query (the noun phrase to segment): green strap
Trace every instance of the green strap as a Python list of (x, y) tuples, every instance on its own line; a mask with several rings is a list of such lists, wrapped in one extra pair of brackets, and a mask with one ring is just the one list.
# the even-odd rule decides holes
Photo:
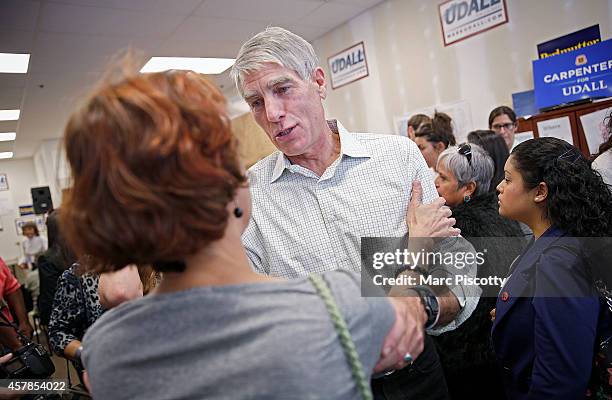
[(372, 395), (369, 382), (366, 378), (363, 368), (350, 333), (343, 317), (338, 307), (328, 286), (321, 276), (312, 274), (308, 278), (317, 291), (318, 294), (324, 302), (333, 323), (348, 362), (351, 368), (351, 372), (363, 400), (372, 400)]

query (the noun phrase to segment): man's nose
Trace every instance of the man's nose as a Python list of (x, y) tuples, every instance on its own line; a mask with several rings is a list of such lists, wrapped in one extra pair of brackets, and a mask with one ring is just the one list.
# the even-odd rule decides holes
[(285, 116), (284, 106), (281, 100), (277, 99), (270, 95), (270, 99), (266, 99), (266, 112), (268, 121), (273, 122), (278, 122)]

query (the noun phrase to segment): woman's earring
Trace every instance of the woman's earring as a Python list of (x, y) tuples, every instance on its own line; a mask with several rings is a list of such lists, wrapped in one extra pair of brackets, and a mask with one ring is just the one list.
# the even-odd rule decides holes
[(237, 218), (241, 218), (243, 215), (243, 211), (240, 207), (236, 207), (233, 211), (235, 217)]
[(466, 195), (463, 197), (464, 203), (468, 203), (471, 199), (471, 196), (470, 195)]

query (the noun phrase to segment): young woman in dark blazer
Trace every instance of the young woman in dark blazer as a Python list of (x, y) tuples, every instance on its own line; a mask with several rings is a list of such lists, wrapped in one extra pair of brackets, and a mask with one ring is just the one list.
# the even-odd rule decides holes
[(505, 165), (505, 177), (498, 187), (499, 195), (499, 211), (501, 215), (527, 224), (534, 233), (534, 239), (523, 253), (510, 267), (510, 275), (497, 298), (492, 335), (496, 356), (501, 367), (508, 399), (582, 399), (586, 397), (595, 349), (610, 317), (593, 284), (593, 276), (600, 265), (593, 265), (589, 252), (596, 238), (612, 236), (612, 196), (605, 186), (600, 175), (592, 171), (579, 150), (557, 138), (547, 137), (526, 141), (514, 149)]

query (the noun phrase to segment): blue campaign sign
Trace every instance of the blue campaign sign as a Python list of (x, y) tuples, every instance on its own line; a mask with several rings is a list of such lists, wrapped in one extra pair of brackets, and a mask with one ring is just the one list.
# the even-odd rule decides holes
[(601, 42), (600, 30), (598, 24), (591, 26), (563, 36), (537, 45), (539, 58), (544, 58), (566, 53), (575, 50)]
[(533, 61), (533, 71), (536, 105), (540, 109), (583, 99), (612, 96), (612, 40), (607, 40), (600, 43), (564, 54)]

